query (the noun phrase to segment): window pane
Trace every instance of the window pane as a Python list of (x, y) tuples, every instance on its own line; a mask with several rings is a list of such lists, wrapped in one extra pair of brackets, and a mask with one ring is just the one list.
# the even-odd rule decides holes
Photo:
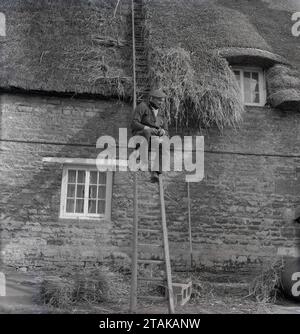
[[(252, 75), (251, 86), (251, 90), (252, 102), (255, 103), (259, 103), (259, 76), (257, 72), (253, 72)], [(258, 97), (258, 101), (257, 99)]]
[(258, 72), (253, 72), (252, 75), (252, 91), (253, 101), (254, 103), (258, 103), (260, 102), (259, 91), (259, 76)]
[(104, 214), (105, 212), (105, 201), (99, 200), (98, 203), (98, 214)]
[(89, 204), (88, 211), (90, 213), (96, 213), (96, 200), (89, 200)]
[(94, 171), (90, 172), (90, 184), (94, 184), (97, 185), (97, 175), (98, 173)]
[(77, 191), (76, 198), (84, 198), (84, 190), (85, 186), (83, 185), (78, 185), (77, 187)]
[(241, 80), (240, 71), (236, 71), (238, 70), (234, 71), (235, 76), (239, 86), (241, 89)]
[(67, 197), (73, 197), (74, 199), (75, 195), (75, 185), (71, 184), (69, 184), (67, 190)]
[(99, 180), (98, 184), (104, 184), (105, 186), (106, 182), (106, 173), (99, 173)]
[(78, 171), (77, 182), (78, 183), (84, 184), (85, 182), (85, 171)]
[(251, 73), (249, 72), (244, 72), (244, 93), (245, 103), (252, 103), (251, 85)]
[(84, 200), (82, 199), (77, 199), (76, 202), (76, 207), (75, 212), (78, 213), (83, 213), (84, 211)]
[(259, 76), (258, 72), (252, 72), (252, 77), (254, 80), (258, 82), (259, 78)]
[(106, 187), (104, 186), (99, 186), (98, 189), (98, 199), (105, 199), (106, 197)]
[(76, 171), (74, 170), (69, 170), (68, 173), (68, 183), (75, 183), (76, 181)]
[(74, 200), (72, 199), (67, 199), (66, 212), (69, 213), (74, 213)]
[(260, 96), (259, 91), (260, 93), (259, 80), (259, 73), (257, 72), (244, 72), (244, 87), (245, 103), (260, 103)]
[(89, 193), (89, 198), (91, 198), (96, 199), (97, 197), (97, 186), (90, 186)]

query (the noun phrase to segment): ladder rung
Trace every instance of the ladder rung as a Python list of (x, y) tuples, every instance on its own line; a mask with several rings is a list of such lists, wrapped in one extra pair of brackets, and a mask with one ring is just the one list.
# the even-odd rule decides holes
[(159, 229), (147, 229), (141, 228), (137, 231), (142, 232), (147, 232), (154, 233), (161, 232), (159, 233), (163, 232)]
[(158, 301), (163, 301), (167, 300), (167, 297), (157, 296), (150, 296), (142, 295), (138, 297), (141, 299), (147, 300)]
[(163, 246), (158, 244), (147, 244), (141, 243), (139, 244), (138, 245), (138, 246), (143, 247), (152, 247), (163, 248)]
[(162, 264), (166, 262), (163, 260), (154, 260), (142, 259), (138, 259), (138, 263), (155, 264)]
[(155, 282), (160, 283), (166, 284), (166, 277), (165, 279), (161, 278), (155, 278), (151, 277), (153, 278), (149, 277), (150, 278), (143, 277), (139, 277), (138, 280), (143, 281)]

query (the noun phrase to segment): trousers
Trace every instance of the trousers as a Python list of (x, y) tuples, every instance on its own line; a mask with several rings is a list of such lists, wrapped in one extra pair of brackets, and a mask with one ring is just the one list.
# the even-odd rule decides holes
[(169, 137), (165, 136), (153, 136), (151, 133), (151, 129), (144, 129), (139, 131), (138, 132), (137, 130), (136, 135), (142, 136), (147, 140), (148, 144), (148, 160), (151, 164), (151, 171), (155, 171), (156, 172), (161, 173), (166, 170), (167, 164), (169, 160), (170, 154), (168, 145), (163, 145), (164, 138), (165, 139)]

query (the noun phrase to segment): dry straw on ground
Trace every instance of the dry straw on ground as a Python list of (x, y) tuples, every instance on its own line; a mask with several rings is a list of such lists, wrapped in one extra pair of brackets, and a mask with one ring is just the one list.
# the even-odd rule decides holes
[(62, 277), (55, 276), (47, 277), (42, 282), (40, 290), (40, 298), (42, 303), (52, 307), (66, 309), (74, 307), (75, 305), (84, 304), (94, 305), (104, 302), (112, 302), (117, 303), (128, 297), (129, 289), (129, 285), (125, 278), (122, 274), (111, 271), (108, 267), (103, 266), (93, 269), (86, 269), (82, 271), (79, 271), (74, 274), (66, 273), (62, 275)]
[(254, 279), (250, 286), (249, 292), (249, 296), (254, 296), (258, 302), (267, 303), (275, 303), (277, 299), (281, 296), (281, 272), (283, 268), (283, 264), (282, 261), (276, 261), (270, 268)]
[(60, 278), (61, 277), (51, 276), (53, 277), (48, 277), (43, 280), (41, 284), (40, 291), (40, 299), (42, 303), (52, 307), (59, 308), (65, 308), (69, 307), (74, 303), (73, 296), (74, 289), (73, 284), (75, 283), (69, 280)]

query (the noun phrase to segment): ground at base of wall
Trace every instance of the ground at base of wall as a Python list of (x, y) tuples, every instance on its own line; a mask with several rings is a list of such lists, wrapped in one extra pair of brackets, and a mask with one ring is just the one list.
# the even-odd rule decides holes
[[(206, 298), (194, 300), (182, 307), (176, 307), (175, 313), (182, 314), (258, 314), (300, 314), (300, 306), (289, 302), (282, 303), (277, 305), (271, 304), (258, 303), (254, 301), (243, 301), (239, 298), (233, 297), (224, 297), (220, 296), (210, 299), (209, 303)], [(48, 308), (49, 307), (33, 304), (29, 305), (16, 305), (8, 307), (0, 304), (0, 314), (85, 314), (129, 314), (129, 302), (124, 302), (119, 304), (103, 303), (97, 306), (78, 305), (71, 310)], [(167, 304), (157, 303), (145, 304), (139, 305), (139, 314), (167, 314)]]
[[(264, 303), (260, 303), (250, 296), (247, 296), (247, 291), (246, 287), (240, 284), (232, 283), (212, 283), (207, 287), (203, 288), (199, 291), (195, 290), (191, 299), (185, 306), (176, 306), (176, 313), (193, 314), (293, 314), (300, 314), (300, 304), (297, 305), (285, 300), (281, 301), (276, 304)], [(114, 303), (104, 302), (94, 305), (81, 304), (73, 305), (68, 309), (48, 307), (37, 302), (36, 297), (42, 279), (41, 275), (20, 272), (15, 270), (9, 272), (7, 282), (6, 297), (0, 297), (0, 314), (12, 313), (35, 314), (56, 313), (95, 314), (120, 314), (129, 312), (129, 298), (121, 298)], [(139, 313), (149, 314), (153, 313), (160, 314), (168, 313), (167, 302), (152, 303), (139, 303)], [(130, 282), (128, 279), (128, 287), (130, 290)]]

